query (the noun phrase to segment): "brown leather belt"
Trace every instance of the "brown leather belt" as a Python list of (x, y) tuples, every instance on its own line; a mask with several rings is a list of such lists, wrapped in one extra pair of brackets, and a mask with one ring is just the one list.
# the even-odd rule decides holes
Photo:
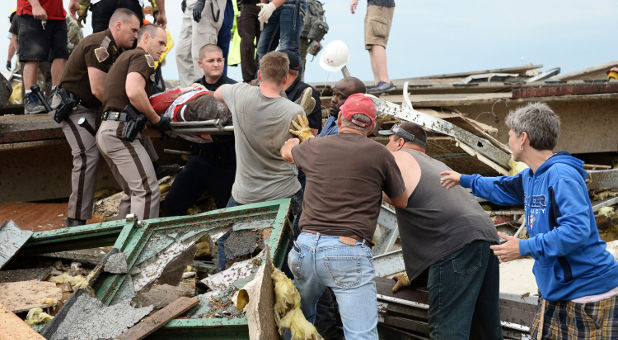
[[(366, 240), (361, 237), (354, 235), (350, 236), (339, 236), (339, 241), (345, 244), (351, 245), (355, 245), (357, 241), (365, 243), (367, 243)], [(305, 232), (313, 234), (318, 234), (318, 232), (316, 231), (306, 229), (302, 229), (301, 232)], [(326, 236), (337, 236), (335, 235), (329, 235), (323, 234)]]

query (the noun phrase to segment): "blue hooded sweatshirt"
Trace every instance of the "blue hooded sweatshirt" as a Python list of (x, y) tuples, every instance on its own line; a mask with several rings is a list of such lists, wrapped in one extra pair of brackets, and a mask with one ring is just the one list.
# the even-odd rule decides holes
[(524, 204), (526, 225), (530, 238), (519, 241), (520, 252), (522, 256), (532, 256), (535, 260), (533, 271), (538, 287), (543, 297), (549, 301), (564, 301), (586, 296), (604, 293), (618, 286), (618, 263), (606, 249), (606, 244), (600, 238), (585, 181), (587, 174), (583, 167), (583, 162), (566, 152), (560, 152), (555, 154), (542, 164), (535, 173), (527, 169), (512, 177), (483, 177), (479, 175), (462, 175), (460, 181), (461, 185), (472, 189), (472, 193), (500, 205), (509, 205)]

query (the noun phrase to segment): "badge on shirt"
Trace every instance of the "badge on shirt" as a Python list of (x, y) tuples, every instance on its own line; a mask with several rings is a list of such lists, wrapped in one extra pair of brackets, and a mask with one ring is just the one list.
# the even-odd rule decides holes
[(147, 61), (148, 66), (152, 68), (156, 67), (155, 66), (155, 62), (153, 57), (149, 54), (145, 54), (145, 57)]
[(95, 49), (94, 52), (98, 62), (102, 62), (106, 60), (109, 56), (109, 54), (107, 50), (107, 48), (101, 46)]

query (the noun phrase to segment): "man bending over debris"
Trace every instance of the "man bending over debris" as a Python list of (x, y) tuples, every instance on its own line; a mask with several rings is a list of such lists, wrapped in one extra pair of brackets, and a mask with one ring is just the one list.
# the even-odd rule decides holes
[[(245, 83), (239, 83), (232, 85), (223, 85), (214, 92), (215, 98), (226, 104), (232, 113), (236, 151), (236, 174), (228, 207), (284, 198), (292, 198), (292, 210), (295, 217), (298, 213), (302, 199), (302, 193), (295, 166), (284, 161), (279, 152), (279, 147), (292, 136), (289, 130), (291, 121), (304, 112), (302, 107), (281, 96), (288, 71), (289, 63), (286, 54), (279, 52), (270, 52), (261, 58), (258, 72), (259, 88)], [(231, 231), (218, 239), (219, 249), (217, 264), (219, 270), (225, 269), (224, 243)]]
[(139, 219), (158, 218), (160, 193), (154, 168), (146, 150), (140, 141), (142, 137), (141, 132), (148, 120), (154, 128), (163, 132), (170, 129), (170, 119), (166, 117), (159, 117), (150, 104), (148, 98), (154, 83), (154, 62), (164, 50), (167, 39), (165, 31), (161, 27), (149, 24), (142, 27), (138, 35), (138, 45), (136, 49), (124, 52), (110, 69), (105, 83), (103, 103), (104, 109), (101, 125), (97, 133), (97, 144), (102, 155), (108, 164), (116, 180), (123, 190), (125, 194), (119, 206), (119, 215), (122, 219), (130, 212), (136, 214)]
[(296, 138), (287, 140), (281, 149), (281, 156), (287, 161), (294, 164), (307, 175), (307, 181), (300, 224), (301, 232), (288, 256), (288, 265), (295, 278), (294, 282), (301, 296), (301, 309), (309, 321), (314, 322), (316, 315), (316, 304), (326, 287), (331, 288), (337, 298), (346, 339), (378, 339), (377, 328), (378, 316), (375, 277), (370, 246), (377, 222), (383, 191), (392, 199), (394, 206), (405, 207), (407, 199), (403, 180), (392, 155), (382, 145), (365, 137), (375, 128), (376, 109), (371, 99), (362, 94), (353, 94), (345, 101), (338, 118), (338, 134), (321, 138), (311, 138), (300, 143)]
[(429, 309), (428, 314), (431, 339), (502, 339), (499, 306), (499, 275), (498, 260), (489, 247), (499, 241), (494, 224), (473, 196), (462, 188), (447, 190), (440, 185), (440, 172), (450, 169), (443, 163), (424, 154), (427, 141), (425, 130), (415, 123), (404, 122), (387, 130), (381, 130), (378, 134), (390, 136), (386, 147), (393, 153), (406, 185), (406, 192), (410, 195), (406, 208), (396, 208), (400, 239), (407, 274), (400, 275), (393, 291), (397, 291), (402, 286), (410, 285), (410, 278), (425, 281), (420, 284), (429, 288)]

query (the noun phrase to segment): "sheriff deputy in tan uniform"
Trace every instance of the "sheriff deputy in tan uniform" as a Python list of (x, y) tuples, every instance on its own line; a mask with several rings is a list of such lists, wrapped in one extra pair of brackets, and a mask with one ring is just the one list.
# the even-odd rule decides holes
[[(125, 194), (119, 206), (119, 215), (122, 219), (129, 213), (133, 213), (140, 219), (156, 218), (159, 214), (160, 193), (154, 168), (146, 150), (140, 141), (142, 137), (139, 131), (144, 127), (140, 123), (147, 120), (156, 130), (165, 131), (170, 129), (169, 118), (158, 116), (150, 104), (148, 96), (152, 90), (154, 82), (155, 62), (164, 51), (167, 39), (164, 29), (154, 25), (145, 25), (139, 31), (137, 48), (121, 54), (109, 71), (105, 83), (104, 90), (102, 122), (96, 137), (99, 149)], [(136, 131), (131, 132), (133, 126), (137, 126)]]
[(82, 225), (92, 216), (96, 174), (99, 155), (93, 130), (89, 131), (83, 125), (79, 127), (78, 122), (84, 117), (89, 127), (96, 127), (97, 118), (101, 114), (105, 79), (108, 71), (120, 54), (120, 48), (131, 48), (137, 38), (140, 23), (135, 13), (126, 9), (117, 9), (112, 16), (107, 30), (90, 35), (81, 41), (70, 56), (61, 79), (60, 88), (56, 91), (52, 101), (52, 106), (56, 108), (63, 103), (69, 106), (64, 110), (65, 116), (60, 118), (63, 132), (71, 148), (73, 157), (72, 182), (72, 192), (69, 199), (67, 223), (67, 227)]

